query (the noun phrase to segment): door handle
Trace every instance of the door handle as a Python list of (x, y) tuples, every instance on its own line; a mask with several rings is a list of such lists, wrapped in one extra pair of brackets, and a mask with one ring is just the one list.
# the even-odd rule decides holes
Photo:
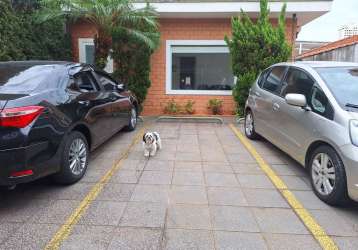
[(273, 110), (276, 111), (280, 109), (280, 108), (279, 104), (275, 103), (273, 105)]
[(78, 101), (78, 103), (84, 105), (88, 106), (90, 103), (90, 101)]

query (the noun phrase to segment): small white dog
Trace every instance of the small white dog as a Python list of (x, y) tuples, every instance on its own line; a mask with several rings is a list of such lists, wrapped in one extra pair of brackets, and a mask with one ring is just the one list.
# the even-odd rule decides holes
[(156, 132), (146, 132), (143, 136), (143, 140), (144, 156), (147, 157), (151, 156), (155, 156), (155, 155), (157, 151), (158, 150), (162, 148), (161, 140), (159, 134)]

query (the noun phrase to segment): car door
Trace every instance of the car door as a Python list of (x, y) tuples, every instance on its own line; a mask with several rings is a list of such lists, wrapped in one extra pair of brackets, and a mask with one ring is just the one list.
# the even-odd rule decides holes
[[(279, 102), (280, 108), (278, 115), (280, 119), (277, 125), (281, 132), (281, 143), (284, 147), (283, 149), (297, 160), (301, 161), (305, 153), (306, 145), (315, 138), (319, 137), (319, 126), (317, 126), (321, 117), (317, 116), (317, 111), (320, 110), (328, 111), (329, 107), (323, 107), (322, 103), (318, 108), (317, 94), (318, 93), (324, 93), (320, 91), (318, 92), (318, 85), (316, 85), (313, 77), (306, 72), (298, 68), (291, 67), (288, 72), (284, 81), (281, 96), (285, 98), (285, 95), (291, 93), (305, 95), (308, 107), (314, 111), (312, 112), (308, 109), (294, 106), (287, 104), (285, 100), (283, 99)], [(312, 99), (312, 93), (314, 93), (314, 99)], [(327, 106), (327, 100), (323, 103)], [(315, 105), (312, 107), (312, 100)]]
[(259, 123), (257, 131), (275, 144), (279, 142), (277, 139), (279, 132), (276, 126), (276, 121), (277, 117), (273, 117), (276, 111), (275, 103), (277, 103), (277, 100), (281, 98), (279, 95), (281, 88), (281, 83), (284, 76), (286, 72), (287, 66), (274, 66), (268, 74), (265, 80), (262, 84), (261, 90), (254, 93), (256, 100), (256, 113), (254, 119)]
[(95, 73), (97, 79), (99, 83), (103, 88), (105, 92), (109, 95), (112, 101), (112, 110), (113, 122), (110, 129), (115, 133), (117, 132), (125, 126), (128, 125), (129, 118), (132, 105), (130, 100), (128, 96), (124, 94), (124, 89), (117, 87), (119, 86), (117, 82), (109, 76), (103, 72), (97, 71)]
[(85, 70), (87, 71), (82, 71), (76, 74), (71, 81), (73, 82), (68, 87), (74, 97), (72, 103), (76, 106), (74, 110), (76, 110), (78, 116), (82, 117), (82, 119), (86, 122), (90, 129), (92, 137), (92, 144), (95, 148), (102, 143), (112, 135), (110, 128), (113, 121), (112, 114), (111, 100), (108, 95), (101, 90), (92, 74), (90, 70)]

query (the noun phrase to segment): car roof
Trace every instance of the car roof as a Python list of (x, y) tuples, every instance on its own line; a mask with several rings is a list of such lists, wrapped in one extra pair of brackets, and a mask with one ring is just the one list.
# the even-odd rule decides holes
[(60, 61), (40, 60), (29, 60), (27, 61), (12, 61), (0, 62), (0, 68), (17, 67), (29, 67), (41, 65), (52, 66), (63, 66), (65, 70), (66, 69), (67, 69), (70, 75), (76, 74), (77, 73), (83, 70), (85, 70), (91, 67), (90, 65), (82, 63), (66, 61)]
[(328, 61), (298, 61), (294, 62), (288, 62), (275, 64), (275, 66), (289, 66), (308, 67), (315, 68), (334, 67), (358, 67), (358, 63), (348, 62)]

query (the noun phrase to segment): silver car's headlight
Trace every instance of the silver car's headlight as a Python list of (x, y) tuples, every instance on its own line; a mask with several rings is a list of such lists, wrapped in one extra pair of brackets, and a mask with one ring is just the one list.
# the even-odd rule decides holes
[(350, 135), (351, 141), (353, 145), (358, 146), (358, 120), (351, 120), (350, 123)]

